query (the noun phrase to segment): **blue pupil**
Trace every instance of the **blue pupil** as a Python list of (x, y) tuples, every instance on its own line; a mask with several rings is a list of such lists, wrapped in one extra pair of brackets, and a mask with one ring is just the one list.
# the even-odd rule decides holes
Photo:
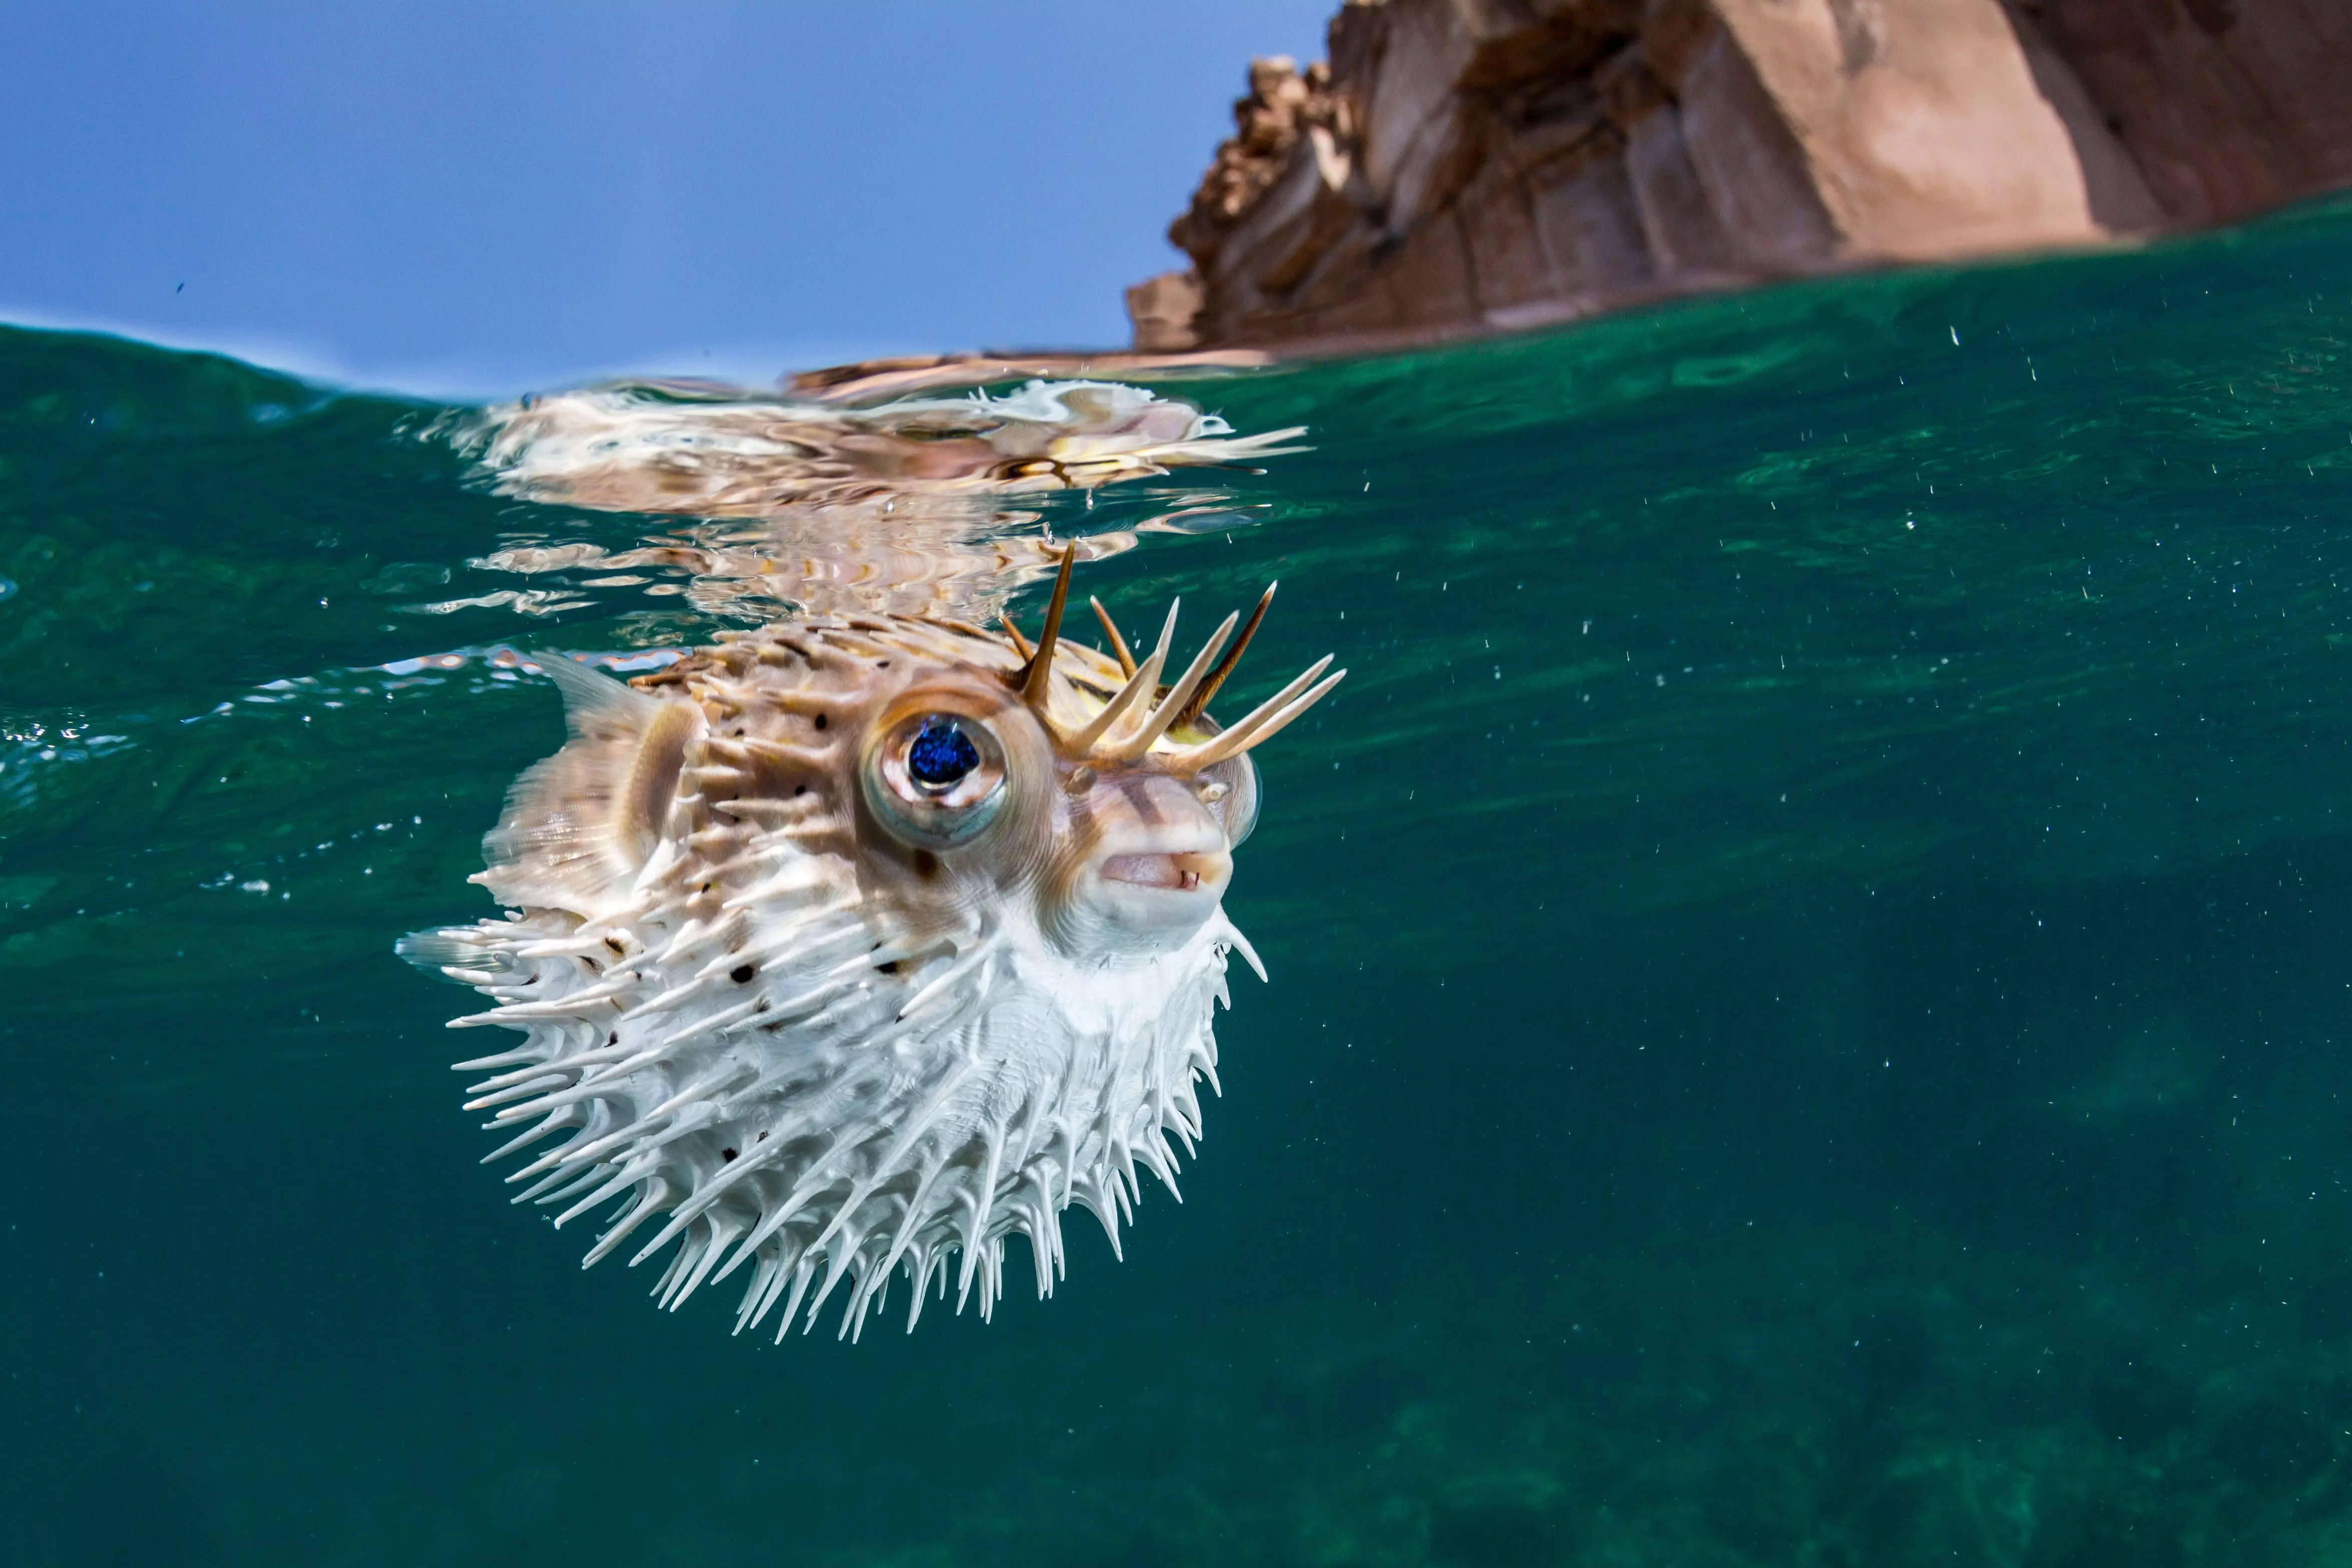
[(910, 746), (907, 760), (908, 773), (925, 789), (943, 790), (956, 785), (978, 767), (981, 759), (975, 746), (953, 720), (934, 718), (928, 720)]

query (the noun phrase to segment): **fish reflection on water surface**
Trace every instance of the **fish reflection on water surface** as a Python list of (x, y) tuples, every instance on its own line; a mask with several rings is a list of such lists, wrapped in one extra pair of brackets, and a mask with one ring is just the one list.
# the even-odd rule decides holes
[[(1100, 487), (1193, 468), (1228, 468), (1298, 450), (1299, 426), (1245, 435), (1187, 403), (1116, 382), (1034, 382), (1010, 394), (910, 398), (862, 409), (705, 390), (632, 384), (537, 397), (470, 417), (446, 432), (499, 492), (541, 503), (691, 518), (633, 549), (614, 551), (587, 541), (513, 542), (475, 562), (478, 567), (581, 587), (641, 584), (648, 574), (676, 574), (688, 604), (707, 614), (763, 621), (782, 612), (940, 615), (986, 623), (1022, 589), (1051, 573), (1064, 548), (1034, 528), (1038, 514), (1003, 509), (998, 498)], [(1186, 514), (1225, 515), (1216, 494), (1181, 495), (1143, 530), (1181, 527)], [(1082, 562), (1131, 549), (1137, 530), (1105, 528), (1076, 541)], [(536, 613), (586, 602), (562, 587), (492, 596)], [(448, 610), (489, 602), (478, 597), (430, 608)]]
[(498, 1153), (532, 1152), (512, 1179), (562, 1223), (612, 1207), (588, 1263), (631, 1244), (636, 1263), (677, 1242), (654, 1293), (673, 1309), (702, 1285), (746, 1271), (738, 1331), (777, 1312), (778, 1338), (845, 1286), (842, 1332), (855, 1335), (899, 1270), (910, 1278), (909, 1329), (931, 1288), (989, 1312), (1003, 1289), (1004, 1238), (1026, 1238), (1042, 1296), (1065, 1269), (1060, 1211), (1084, 1207), (1118, 1243), (1147, 1171), (1175, 1190), (1176, 1143), (1191, 1153), (1202, 1130), (1197, 1084), (1216, 1085), (1213, 1020), (1233, 950), (1259, 965), (1221, 904), (1259, 802), (1251, 751), (1338, 684), (1326, 656), (1227, 728), (1205, 712), (1273, 600), (1223, 622), (1180, 672), (1172, 670), (1177, 608), (1139, 661), (1097, 602), (1108, 654), (1061, 635), (1076, 545), (1067, 545), (1037, 642), (935, 613), (819, 613), (738, 631), (626, 685), (562, 657), (542, 662), (565, 695), (571, 741), (517, 781), (478, 878), (513, 915), (411, 936), (404, 954), (494, 998), (491, 1009), (457, 1022), (521, 1030), (523, 1043), (460, 1065), (487, 1074), (469, 1106), (515, 1135)]

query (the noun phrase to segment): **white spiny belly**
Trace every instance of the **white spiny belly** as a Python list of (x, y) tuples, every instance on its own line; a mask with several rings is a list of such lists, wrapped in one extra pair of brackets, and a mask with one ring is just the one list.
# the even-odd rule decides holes
[(958, 1253), (958, 1308), (976, 1285), (984, 1316), (1001, 1291), (1004, 1237), (1027, 1237), (1042, 1296), (1065, 1267), (1058, 1213), (1075, 1202), (1097, 1215), (1114, 1244), (1139, 1191), (1139, 1165), (1175, 1188), (1171, 1132), (1190, 1150), (1201, 1129), (1197, 1082), (1215, 1082), (1212, 1013), (1225, 998), (1225, 953), (1236, 936), (1220, 913), (1181, 947), (1145, 958), (1071, 963), (1030, 932), (996, 930), (891, 970), (876, 967), (882, 945), (857, 915), (799, 922), (790, 942), (728, 945), (713, 934), (583, 925), (545, 914), (443, 933), (451, 965), (500, 1004), (461, 1022), (525, 1029), (518, 1049), (462, 1065), (495, 1071), (473, 1103), (536, 1155), (512, 1179), (564, 1223), (612, 1204), (622, 1207), (586, 1260), (592, 1263), (636, 1237), (635, 1263), (679, 1242), (655, 1291), (673, 1309), (707, 1281), (749, 1270), (738, 1332), (782, 1304), (777, 1337), (847, 1282), (843, 1332), (855, 1333), (900, 1268), (913, 1282), (909, 1328), (934, 1278), (944, 1295), (948, 1259)]

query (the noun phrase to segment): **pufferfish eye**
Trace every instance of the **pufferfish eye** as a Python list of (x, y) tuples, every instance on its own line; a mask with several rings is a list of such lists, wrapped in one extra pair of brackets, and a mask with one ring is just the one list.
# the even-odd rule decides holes
[(987, 725), (964, 715), (933, 711), (911, 716), (893, 726), (869, 751), (860, 775), (867, 807), (887, 830), (906, 842), (927, 848), (947, 848), (975, 837), (994, 817), (1005, 795), (1006, 774), (1002, 747)]
[(1238, 848), (1250, 835), (1257, 821), (1260, 795), (1257, 769), (1249, 755), (1242, 754), (1202, 770), (1197, 786), (1202, 800), (1225, 833), (1229, 850)]
[(908, 747), (907, 773), (920, 789), (934, 795), (948, 792), (981, 764), (980, 753), (956, 719), (943, 716), (927, 716), (920, 729)]

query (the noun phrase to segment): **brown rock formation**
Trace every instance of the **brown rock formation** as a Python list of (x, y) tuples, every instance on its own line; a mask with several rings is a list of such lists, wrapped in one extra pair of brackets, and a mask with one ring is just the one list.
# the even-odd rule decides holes
[(2077, 245), (2238, 218), (2352, 180), (2352, 7), (2343, 0), (1349, 0), (1330, 26), (1328, 66), (1257, 60), (1230, 138), (1170, 236), (1194, 264), (1128, 291), (1139, 350), (1244, 344), (1343, 347), (1530, 325), (1665, 295), (1849, 267)]

